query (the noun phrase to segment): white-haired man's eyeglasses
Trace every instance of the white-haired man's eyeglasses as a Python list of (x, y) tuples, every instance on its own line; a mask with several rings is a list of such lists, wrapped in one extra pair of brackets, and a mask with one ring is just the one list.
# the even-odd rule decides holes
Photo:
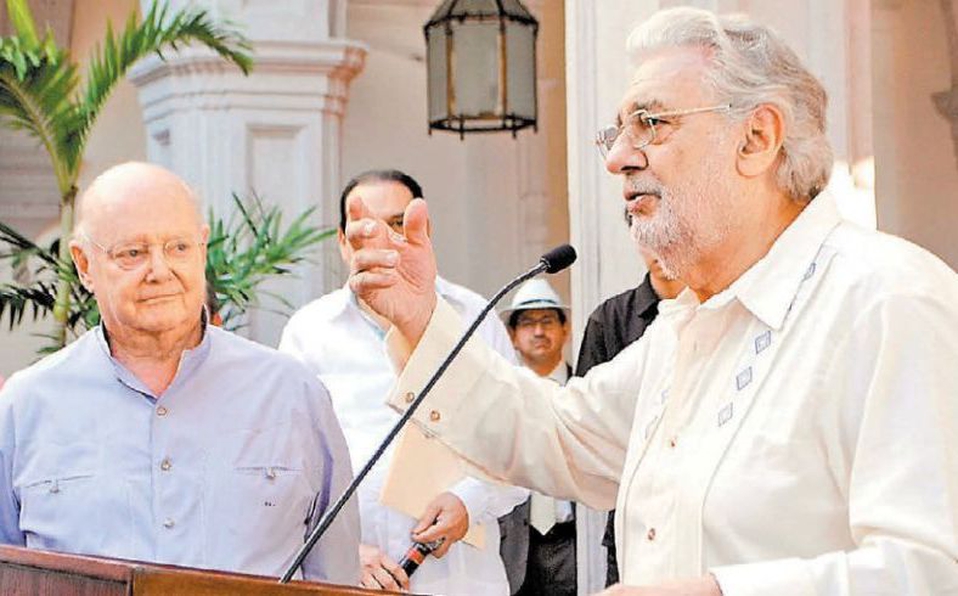
[(673, 119), (694, 114), (719, 111), (727, 111), (732, 108), (727, 104), (713, 106), (667, 111), (652, 113), (645, 109), (637, 110), (629, 114), (621, 125), (611, 125), (597, 132), (595, 142), (603, 158), (607, 158), (618, 139), (624, 131), (631, 141), (633, 150), (639, 150), (651, 144), (663, 142), (668, 136), (668, 131)]

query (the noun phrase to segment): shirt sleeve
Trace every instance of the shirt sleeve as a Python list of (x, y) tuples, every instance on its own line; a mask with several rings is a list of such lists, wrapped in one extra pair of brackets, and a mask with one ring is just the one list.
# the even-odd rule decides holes
[[(519, 504), (525, 501), (530, 494), (527, 489), (480, 480), (472, 477), (466, 477), (449, 490), (464, 503), (469, 515), (470, 525), (496, 522), (497, 518), (510, 512)], [(509, 362), (515, 362), (515, 352), (505, 326), (494, 312), (490, 312), (477, 330), (477, 334), (496, 352)]]
[[(560, 498), (578, 501), (596, 509), (612, 509), (626, 452), (639, 384), (639, 362), (646, 342), (640, 342), (613, 362), (596, 368), (586, 379), (573, 379), (563, 387), (510, 364), (480, 341), (470, 340), (413, 418), (429, 435), (438, 437), (482, 473), (496, 480), (527, 487)], [(461, 335), (462, 324), (452, 307), (440, 299), (423, 336), (410, 354), (405, 341), (397, 334), (390, 338), (390, 352), (395, 362), (406, 363), (389, 402), (395, 409), (405, 408), (405, 394), (418, 392)]]
[(954, 359), (958, 351), (958, 316), (944, 298), (925, 296), (896, 296), (864, 311), (838, 346), (821, 386), (823, 404), (832, 404), (832, 420), (823, 425), (836, 427), (834, 445), (827, 465), (847, 467), (839, 476), (847, 485), (839, 487), (847, 494), (849, 527), (856, 549), (826, 553), (807, 559), (797, 558), (711, 568), (725, 596), (755, 596), (769, 594), (784, 596), (910, 596), (958, 593), (958, 402), (955, 398), (958, 377)]
[(295, 314), (294, 317), (289, 319), (283, 329), (277, 350), (289, 354), (303, 361), (304, 353), (304, 349), (296, 332), (298, 326), (294, 324), (295, 318)]
[(0, 392), (0, 543), (21, 546), (26, 546), (25, 536), (19, 527), (20, 505), (13, 484), (13, 463), (15, 455), (16, 433), (13, 412), (13, 385), (16, 381), (14, 377), (7, 385), (7, 389)]
[[(349, 585), (357, 585), (360, 579), (360, 567), (358, 553), (360, 538), (360, 527), (357, 500), (354, 494), (340, 511), (336, 519), (303, 563), (303, 573), (306, 580), (317, 580)], [(307, 390), (321, 395), (315, 424), (320, 441), (321, 463), (323, 472), (322, 487), (317, 496), (308, 527), (311, 532), (325, 514), (341, 496), (353, 478), (350, 456), (344, 436), (332, 409), (328, 394), (318, 379), (310, 379)]]
[(451, 493), (457, 496), (463, 503), (469, 515), (470, 526), (488, 523), (495, 523), (498, 518), (510, 512), (529, 497), (529, 490), (518, 487), (506, 485), (500, 485), (470, 477), (466, 477), (450, 489)]

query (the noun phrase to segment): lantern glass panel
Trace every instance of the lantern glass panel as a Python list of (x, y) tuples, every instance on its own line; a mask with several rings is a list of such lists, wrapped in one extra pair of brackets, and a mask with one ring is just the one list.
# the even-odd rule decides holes
[(507, 86), (507, 112), (528, 119), (536, 119), (535, 40), (533, 27), (510, 21), (506, 25)]
[(510, 15), (520, 15), (526, 17), (531, 17), (532, 16), (526, 8), (517, 0), (501, 0), (502, 7), (505, 12)]
[(467, 22), (453, 26), (453, 75), (455, 87), (455, 112), (466, 117), (493, 116), (499, 107), (499, 65), (498, 20), (484, 23), (471, 23)]
[(431, 28), (427, 36), (427, 53), (428, 66), (427, 70), (428, 82), (428, 106), (429, 120), (434, 121), (449, 117), (448, 106), (446, 38), (444, 28), (440, 26)]
[(493, 0), (459, 0), (456, 4), (454, 14), (459, 15), (491, 14), (494, 15), (499, 13), (497, 3)]

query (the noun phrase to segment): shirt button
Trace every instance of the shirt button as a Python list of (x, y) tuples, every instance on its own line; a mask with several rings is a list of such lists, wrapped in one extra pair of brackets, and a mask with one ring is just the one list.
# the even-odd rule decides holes
[(412, 392), (407, 392), (405, 395), (405, 403), (410, 404), (414, 401), (416, 395)]
[(156, 414), (161, 417), (165, 416), (168, 412), (167, 408), (163, 406), (159, 406), (156, 410)]
[(167, 458), (161, 462), (160, 468), (164, 471), (168, 471), (171, 469), (172, 465), (171, 461)]
[(430, 413), (429, 417), (432, 422), (438, 422), (441, 418), (440, 412), (436, 410), (432, 410)]
[(163, 522), (163, 526), (168, 529), (173, 528), (175, 524), (175, 522), (172, 518), (168, 518)]
[(656, 536), (656, 532), (655, 528), (650, 528), (647, 534), (647, 539), (650, 541), (654, 541)]

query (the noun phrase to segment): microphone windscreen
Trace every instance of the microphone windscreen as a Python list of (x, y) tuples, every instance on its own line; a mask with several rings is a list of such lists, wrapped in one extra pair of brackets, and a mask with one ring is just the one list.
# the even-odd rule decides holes
[(540, 262), (545, 263), (547, 273), (554, 274), (567, 268), (576, 260), (577, 256), (575, 249), (570, 244), (564, 244), (553, 249), (546, 253), (540, 258)]

